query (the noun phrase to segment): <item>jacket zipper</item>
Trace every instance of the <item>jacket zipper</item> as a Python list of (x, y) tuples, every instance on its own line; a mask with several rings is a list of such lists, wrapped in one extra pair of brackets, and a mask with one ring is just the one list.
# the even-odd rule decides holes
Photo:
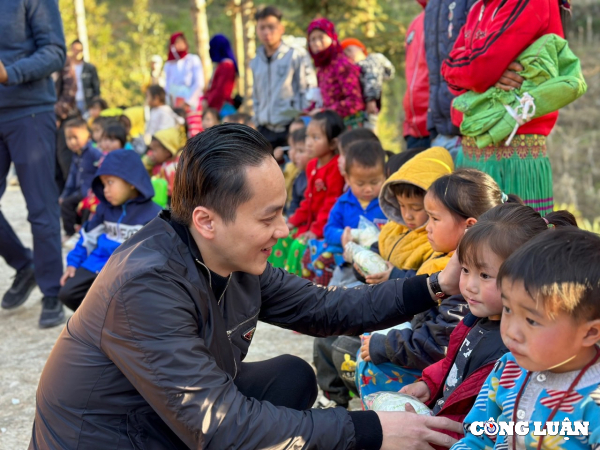
[[(464, 400), (464, 399), (473, 396), (471, 395), (465, 396), (464, 391), (462, 397), (460, 396), (461, 392), (459, 391), (457, 394), (456, 389), (448, 398), (444, 403), (438, 414), (439, 415), (446, 407), (447, 404), (449, 409), (451, 407), (460, 401)], [(462, 381), (461, 385), (465, 383), (469, 379), (481, 372), (485, 370), (490, 366), (493, 368), (497, 361), (493, 361), (486, 364), (470, 374), (467, 378)]]
[[(195, 259), (195, 261), (206, 269), (209, 277), (209, 286), (212, 291), (212, 279), (210, 271), (206, 265), (202, 263), (199, 259)], [(225, 288), (218, 301), (218, 305), (220, 305), (220, 303), (229, 285), (231, 278), (231, 274), (230, 274)], [(233, 379), (237, 376), (237, 373), (238, 369), (234, 351), (232, 348), (234, 367), (235, 367)], [(230, 335), (229, 331), (228, 330), (227, 333), (228, 339)], [(230, 338), (230, 345), (232, 345)]]
[(260, 311), (253, 316), (254, 317), (249, 318), (235, 326), (233, 329), (227, 331), (227, 336), (229, 337), (237, 330), (243, 325), (255, 319), (260, 313)]

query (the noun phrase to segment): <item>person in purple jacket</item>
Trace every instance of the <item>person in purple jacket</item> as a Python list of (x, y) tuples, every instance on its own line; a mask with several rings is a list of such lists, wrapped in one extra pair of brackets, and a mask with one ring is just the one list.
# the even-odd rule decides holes
[(15, 165), (19, 183), (27, 204), (28, 216), (33, 236), (33, 253), (23, 245), (0, 211), (0, 255), (17, 272), (13, 283), (2, 299), (1, 308), (11, 309), (23, 305), (37, 283), (43, 293), (42, 310), (39, 322), (41, 328), (56, 326), (65, 321), (62, 306), (57, 297), (62, 269), (60, 226), (59, 193), (54, 179), (56, 166), (56, 117), (54, 111), (56, 93), (51, 74), (62, 69), (65, 63), (66, 51), (62, 22), (57, 0), (13, 0), (0, 2), (0, 28), (4, 36), (0, 41), (0, 198), (6, 189), (6, 180), (11, 162)]

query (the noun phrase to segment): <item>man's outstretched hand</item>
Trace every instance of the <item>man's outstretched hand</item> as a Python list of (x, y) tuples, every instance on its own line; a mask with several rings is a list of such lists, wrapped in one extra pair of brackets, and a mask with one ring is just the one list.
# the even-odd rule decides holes
[(6, 84), (8, 81), (8, 77), (6, 69), (2, 61), (0, 59), (0, 84)]
[(463, 435), (463, 427), (461, 423), (453, 421), (444, 417), (436, 417), (421, 415), (409, 411), (413, 408), (407, 408), (407, 412), (377, 412), (382, 427), (383, 435), (383, 439), (381, 450), (433, 450), (431, 444), (449, 448), (457, 441), (451, 437), (436, 430), (446, 430)]

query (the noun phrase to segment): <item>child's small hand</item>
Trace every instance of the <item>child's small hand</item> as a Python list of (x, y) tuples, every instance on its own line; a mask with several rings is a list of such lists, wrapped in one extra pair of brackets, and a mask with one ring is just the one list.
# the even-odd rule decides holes
[(7, 72), (5, 66), (1, 60), (0, 62), (0, 84), (4, 84), (8, 82), (8, 77)]
[(403, 394), (411, 395), (419, 400), (425, 404), (430, 398), (431, 394), (429, 388), (426, 383), (422, 381), (417, 382), (404, 386), (399, 392)]
[(367, 102), (366, 107), (366, 112), (369, 114), (375, 115), (379, 113), (379, 109), (377, 108), (377, 104), (375, 100), (370, 100), (372, 101)]
[(394, 267), (389, 261), (386, 262), (388, 269), (386, 271), (376, 274), (369, 275), (365, 276), (366, 284), (379, 284), (389, 280), (392, 271)]
[(75, 276), (76, 268), (72, 266), (67, 266), (67, 267), (63, 275), (60, 280), (60, 284), (62, 288), (63, 287), (68, 279), (73, 277)]
[(274, 151), (273, 155), (276, 160), (276, 161), (280, 161), (284, 159), (284, 152), (282, 147), (281, 146), (274, 148)]
[(363, 335), (365, 336), (361, 336), (361, 346), (360, 350), (361, 354), (361, 358), (366, 362), (370, 362), (371, 360), (369, 352), (369, 345), (371, 337), (371, 335)]
[(317, 235), (310, 231), (307, 231), (301, 236), (304, 241), (307, 242), (314, 239), (317, 239)]
[(351, 230), (351, 228), (349, 227), (345, 227), (344, 231), (341, 237), (341, 243), (343, 248), (345, 248), (346, 244), (352, 241)]

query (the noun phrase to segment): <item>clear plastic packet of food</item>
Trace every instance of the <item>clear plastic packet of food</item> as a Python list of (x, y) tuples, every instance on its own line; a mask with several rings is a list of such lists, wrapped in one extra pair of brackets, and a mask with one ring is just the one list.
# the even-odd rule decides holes
[(357, 264), (363, 272), (367, 275), (377, 274), (386, 271), (388, 268), (385, 260), (380, 256), (372, 251), (365, 248), (353, 242), (349, 242), (345, 248), (346, 252), (352, 257), (353, 262)]
[(378, 392), (365, 396), (364, 403), (367, 410), (380, 411), (405, 411), (406, 404), (409, 403), (415, 410), (417, 414), (424, 415), (433, 415), (433, 412), (423, 403), (416, 398), (415, 397), (397, 392)]
[(363, 216), (360, 216), (359, 221), (358, 228), (351, 230), (351, 234), (353, 241), (364, 247), (370, 247), (373, 243), (377, 242), (379, 238), (380, 230), (375, 224)]

